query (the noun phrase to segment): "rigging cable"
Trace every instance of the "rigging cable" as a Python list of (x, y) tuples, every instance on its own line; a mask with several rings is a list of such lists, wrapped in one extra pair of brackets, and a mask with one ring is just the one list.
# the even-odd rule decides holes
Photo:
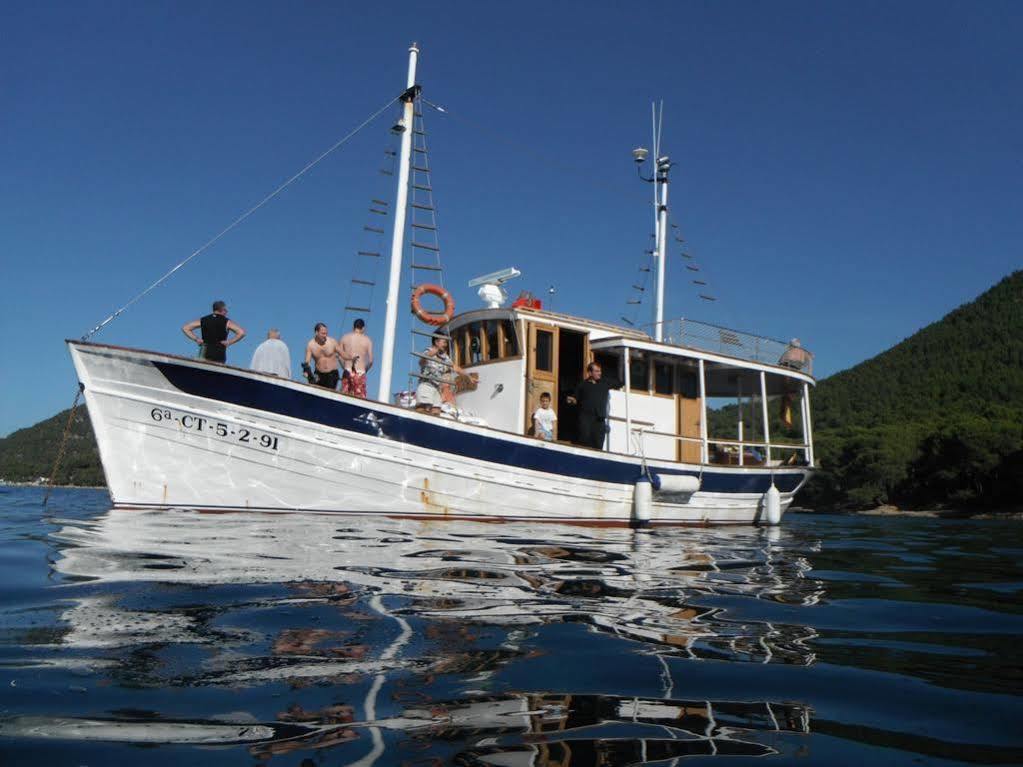
[[(590, 168), (566, 163), (557, 157), (539, 152), (520, 141), (489, 126), (453, 112), (446, 108), (420, 96), (420, 101), (434, 110), (463, 123), (483, 133), (487, 133), (509, 146), (555, 167), (578, 174), (583, 172), (592, 181), (602, 186), (620, 193), (621, 187), (599, 176), (593, 174)], [(631, 319), (622, 315), (621, 319), (630, 325), (635, 325), (638, 315), (640, 299), (637, 303), (629, 300), (629, 304), (637, 306)], [(641, 293), (645, 291), (649, 275), (649, 268), (640, 268), (645, 271)]]
[[(432, 164), (430, 158), (422, 103), (424, 99), (420, 95), (414, 104), (412, 127), (412, 153), (409, 198), (411, 213), (408, 223), (409, 239), (406, 246), (411, 256), (409, 260), (411, 283), (413, 290), (426, 285), (426, 278), (420, 278), (419, 272), (425, 271), (436, 275), (437, 286), (444, 290), (444, 277), (432, 176)], [(426, 337), (437, 336), (440, 332), (439, 328), (427, 327), (423, 331), (412, 325), (410, 339), (413, 358), (424, 359), (416, 350), (418, 345), (417, 336)], [(415, 371), (414, 364), (408, 375), (408, 389), (414, 391), (423, 377)], [(449, 330), (441, 335), (448, 340), (448, 352), (454, 361), (454, 346)], [(420, 317), (420, 323), (426, 325)]]
[[(600, 176), (593, 174), (591, 169), (565, 162), (560, 158), (537, 151), (514, 137), (497, 130), (488, 125), (476, 121), (420, 96), (420, 101), (434, 110), (457, 121), (460, 121), (482, 133), (487, 133), (509, 146), (555, 167), (578, 174), (585, 173), (589, 180), (609, 189), (613, 188), (617, 192), (621, 192), (621, 187)], [(703, 301), (712, 302), (717, 301), (717, 296), (706, 293), (698, 292), (698, 297)], [(633, 320), (638, 319), (639, 307), (630, 301), (632, 305), (637, 306), (633, 315)], [(630, 323), (629, 317), (622, 316), (625, 322)], [(672, 229), (677, 228), (676, 224), (672, 224)], [(684, 257), (691, 258), (687, 253)], [(645, 277), (650, 278), (648, 273)]]
[(205, 251), (219, 240), (286, 189), (334, 151), (342, 146), (396, 102), (400, 98), (395, 96), (351, 131), (328, 148), (257, 203), (239, 216), (230, 224), (149, 286), (81, 337), (81, 341), (87, 341), (94, 335), (154, 289), (159, 286), (193, 259)]
[(588, 180), (615, 192), (621, 194), (622, 187), (608, 179), (592, 173), (592, 169), (588, 167), (565, 162), (561, 159), (553, 155), (549, 155), (539, 152), (517, 139), (482, 123), (453, 112), (447, 108), (432, 102), (420, 95), (420, 101), (440, 113), (455, 120), (463, 123), (483, 133), (488, 133), (505, 144), (523, 153), (561, 170), (579, 174), (586, 174)]
[(648, 265), (639, 267), (639, 270), (643, 275), (640, 285), (632, 285), (633, 289), (638, 291), (641, 296), (637, 299), (632, 299), (627, 301), (627, 305), (631, 305), (635, 307), (632, 313), (631, 318), (624, 315), (620, 318), (631, 327), (635, 327), (642, 302), (643, 302), (643, 295), (646, 291), (654, 261), (652, 257), (654, 252), (649, 250), (645, 252), (648, 258)]
[[(342, 318), (342, 327), (348, 327), (349, 312), (372, 313), (381, 256), (384, 246), (384, 228), (365, 225), (362, 231), (374, 233), (373, 242), (364, 247), (375, 247), (375, 250), (356, 250), (350, 274), (355, 275), (350, 278)], [(390, 168), (379, 168), (380, 175), (384, 177), (393, 177), (397, 163), (397, 150), (388, 149), (383, 152), (390, 160)], [(380, 197), (371, 199), (371, 212), (384, 216), (389, 215), (389, 202), (379, 198), (386, 195), (380, 192)], [(366, 258), (370, 259), (371, 266), (362, 263)], [(359, 287), (364, 289), (356, 294)]]

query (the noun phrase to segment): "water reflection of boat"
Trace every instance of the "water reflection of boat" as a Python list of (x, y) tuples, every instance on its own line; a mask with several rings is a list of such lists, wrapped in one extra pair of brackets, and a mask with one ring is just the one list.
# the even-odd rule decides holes
[(155, 745), (244, 746), (262, 760), (292, 752), (335, 747), (358, 740), (367, 729), (394, 731), (418, 741), (468, 742), (476, 744), (457, 753), (457, 764), (554, 767), (627, 764), (693, 756), (765, 756), (778, 753), (775, 748), (754, 738), (769, 733), (809, 733), (810, 710), (800, 705), (764, 702), (754, 703), (627, 698), (609, 695), (549, 694), (513, 694), (485, 699), (451, 701), (424, 708), (408, 707), (401, 717), (386, 720), (333, 722), (330, 715), (312, 711), (306, 723), (211, 720), (123, 719), (26, 716), (0, 722), (0, 736), (75, 742), (97, 741)]
[[(685, 700), (684, 683), (673, 676), (673, 657), (812, 664), (811, 629), (736, 618), (726, 609), (700, 604), (710, 598), (752, 597), (751, 602), (809, 604), (820, 598), (820, 584), (806, 577), (799, 550), (789, 550), (780, 531), (720, 529), (685, 532), (545, 528), (542, 541), (525, 525), (473, 526), (379, 519), (346, 520), (318, 515), (211, 515), (192, 512), (134, 512), (114, 510), (90, 520), (67, 522), (55, 535), (61, 549), (53, 565), (64, 580), (69, 604), (61, 616), (65, 628), (54, 632), (53, 653), (133, 689), (244, 689), (257, 698), (263, 689), (285, 684), (291, 698), (268, 720), (265, 710), (183, 719), (153, 711), (102, 717), (22, 716), (3, 721), (0, 737), (140, 743), (218, 744), (246, 748), (262, 760), (296, 751), (336, 749), (344, 764), (394, 763), (408, 748), (465, 764), (522, 765), (616, 764), (699, 755), (766, 755), (775, 752), (775, 737), (809, 732), (810, 710), (791, 701)], [(575, 624), (628, 643), (621, 658), (636, 658), (639, 686), (631, 694), (577, 690), (569, 679), (538, 679), (538, 689), (508, 692), (503, 678), (536, 660), (537, 637), (546, 629)], [(188, 647), (202, 648), (202, 662), (181, 664)], [(272, 631), (259, 631), (251, 615), (267, 615)], [(192, 589), (201, 590), (204, 605), (197, 609)]]
[[(298, 515), (271, 519), (255, 514), (210, 515), (191, 512), (154, 513), (113, 510), (89, 523), (65, 527), (56, 535), (65, 545), (57, 568), (65, 575), (121, 582), (150, 581), (199, 584), (292, 584), (292, 601), (331, 603), (361, 601), (370, 595), (398, 597), (405, 603), (396, 610), (429, 620), (455, 620), (511, 627), (557, 622), (583, 622), (597, 630), (643, 642), (654, 652), (699, 657), (737, 657), (760, 662), (812, 663), (814, 654), (804, 646), (813, 629), (734, 620), (721, 609), (700, 605), (701, 596), (743, 596), (794, 604), (814, 604), (822, 594), (819, 582), (804, 576), (810, 565), (773, 541), (775, 531), (703, 530), (667, 538), (668, 533), (551, 528), (540, 541), (530, 527), (510, 524), (475, 532), (409, 520), (337, 519), (320, 515)], [(130, 644), (153, 629), (199, 642), (204, 628), (191, 616), (142, 614), (116, 607), (108, 598), (90, 597), (65, 613), (72, 628), (64, 641), (75, 646)], [(111, 620), (110, 611), (120, 610), (122, 621)], [(112, 626), (124, 634), (111, 637)]]

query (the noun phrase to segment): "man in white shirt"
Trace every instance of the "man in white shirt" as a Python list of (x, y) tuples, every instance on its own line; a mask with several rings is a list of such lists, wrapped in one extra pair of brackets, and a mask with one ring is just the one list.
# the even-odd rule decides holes
[(290, 353), (288, 347), (280, 338), (280, 333), (278, 329), (272, 327), (267, 334), (267, 339), (256, 348), (251, 361), (250, 368), (257, 371), (269, 373), (284, 378), (291, 379)]

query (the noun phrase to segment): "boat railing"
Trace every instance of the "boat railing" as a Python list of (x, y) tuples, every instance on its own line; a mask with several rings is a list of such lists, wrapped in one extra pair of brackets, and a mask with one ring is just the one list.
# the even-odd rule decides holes
[[(676, 441), (701, 445), (701, 463), (717, 465), (755, 466), (810, 465), (812, 461), (809, 445), (804, 443), (746, 441), (684, 436), (656, 430), (644, 425), (632, 427), (632, 435), (640, 440), (638, 446), (640, 455), (646, 455), (645, 442), (647, 436), (672, 439)], [(783, 458), (774, 458), (785, 451), (789, 453)], [(794, 462), (794, 458), (802, 453), (801, 461)], [(759, 455), (754, 450), (762, 451)]]
[[(684, 318), (680, 318), (663, 322), (663, 341), (668, 344), (718, 353), (744, 360), (789, 367), (812, 375), (813, 354), (797, 343), (786, 342), (733, 329)], [(643, 327), (652, 331), (656, 325), (651, 324)]]

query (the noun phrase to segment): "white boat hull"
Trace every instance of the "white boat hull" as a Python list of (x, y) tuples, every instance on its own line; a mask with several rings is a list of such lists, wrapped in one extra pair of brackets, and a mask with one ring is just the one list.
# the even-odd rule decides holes
[[(70, 342), (71, 352), (89, 409), (112, 501), (118, 507), (366, 513), (434, 519), (527, 520), (593, 524), (629, 524), (632, 517), (634, 482), (643, 473), (640, 457), (610, 455), (572, 446), (545, 444), (533, 439), (340, 395), (304, 384), (200, 360), (94, 344)], [(654, 496), (650, 524), (750, 524), (759, 520), (764, 492), (773, 480), (781, 492), (781, 510), (787, 509), (809, 471), (804, 468), (703, 467), (700, 491), (684, 497)], [(700, 466), (651, 461), (652, 472), (700, 474)]]

